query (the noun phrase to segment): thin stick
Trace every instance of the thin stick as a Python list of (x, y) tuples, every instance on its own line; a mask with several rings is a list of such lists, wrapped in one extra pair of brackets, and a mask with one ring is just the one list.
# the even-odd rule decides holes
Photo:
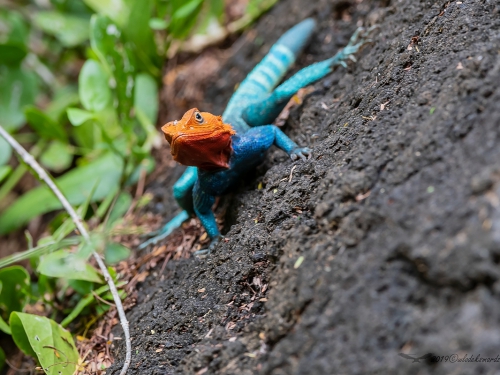
[[(66, 198), (41, 166), (36, 161), (33, 156), (26, 151), (16, 140), (7, 133), (0, 124), (0, 134), (14, 149), (20, 156), (38, 175), (40, 179), (44, 181), (57, 197), (74, 222), (78, 230), (86, 241), (90, 241), (89, 235), (80, 218)], [(120, 375), (125, 375), (131, 362), (131, 346), (129, 326), (123, 307), (115, 285), (103, 261), (97, 252), (93, 251), (93, 255), (97, 262), (100, 269), (104, 276), (114, 300), (120, 319), (121, 324), (124, 332), (126, 345), (126, 357)]]

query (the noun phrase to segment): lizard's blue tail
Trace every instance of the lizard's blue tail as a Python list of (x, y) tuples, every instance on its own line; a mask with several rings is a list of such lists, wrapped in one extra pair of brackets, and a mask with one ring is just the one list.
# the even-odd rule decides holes
[(293, 27), (280, 37), (280, 38), (272, 47), (269, 52), (264, 58), (252, 71), (242, 83), (239, 89), (250, 97), (259, 97), (264, 93), (268, 93), (272, 91), (282, 79), (293, 64), (302, 50), (307, 44), (315, 29), (317, 23), (312, 19), (306, 19)]
[(296, 57), (300, 54), (302, 50), (308, 43), (310, 38), (314, 31), (316, 27), (316, 23), (314, 19), (308, 18), (293, 27), (280, 37), (280, 38), (275, 44), (284, 46), (290, 50)]
[(241, 84), (229, 102), (223, 115), (223, 119), (231, 124), (238, 131), (242, 132), (248, 129), (248, 125), (242, 121), (240, 116), (241, 110), (254, 101), (260, 99), (271, 92), (280, 82), (292, 65), (302, 50), (308, 43), (316, 27), (316, 22), (310, 18), (301, 22), (293, 27), (280, 37), (280, 38), (272, 47), (269, 52), (259, 64), (255, 67)]

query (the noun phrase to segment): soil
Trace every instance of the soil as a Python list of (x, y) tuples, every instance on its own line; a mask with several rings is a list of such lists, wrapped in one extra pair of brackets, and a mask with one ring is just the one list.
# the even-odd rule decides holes
[[(318, 21), (319, 29), (295, 69), (326, 58), (344, 46), (358, 25), (379, 25), (372, 41), (346, 69), (341, 68), (316, 84), (302, 105), (293, 109), (284, 129), (298, 144), (312, 146), (314, 153), (312, 160), (292, 162), (282, 151), (272, 148), (265, 163), (233, 193), (225, 218), (225, 240), (205, 259), (194, 258), (169, 261), (161, 275), (159, 266), (138, 289), (138, 304), (128, 312), (133, 350), (130, 374), (450, 374), (492, 374), (500, 370), (500, 362), (481, 363), (479, 358), (499, 358), (500, 327), (500, 2), (487, 0), (433, 1), (391, 0), (371, 1), (283, 0), (227, 50), (228, 57), (216, 75), (203, 86), (205, 97), (196, 107), (220, 114), (236, 86), (285, 30), (310, 15)], [(156, 196), (152, 210), (169, 219), (176, 211), (170, 188), (182, 169), (168, 164), (147, 189)], [(106, 374), (118, 374), (124, 359), (124, 343), (115, 340), (113, 352), (117, 361)], [(439, 357), (414, 361), (402, 356), (423, 357), (427, 352)], [(476, 362), (458, 362), (466, 356)]]

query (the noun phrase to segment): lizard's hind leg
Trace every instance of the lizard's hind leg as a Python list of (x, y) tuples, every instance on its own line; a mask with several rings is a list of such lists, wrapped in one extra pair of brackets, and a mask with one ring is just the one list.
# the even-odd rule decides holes
[(334, 67), (338, 65), (347, 66), (345, 60), (348, 58), (355, 61), (353, 54), (357, 53), (362, 46), (372, 40), (367, 39), (368, 34), (373, 28), (366, 30), (359, 27), (350, 39), (349, 44), (331, 58), (308, 66), (302, 69), (276, 88), (272, 93), (266, 96), (261, 100), (248, 105), (243, 111), (242, 116), (248, 125), (253, 126), (264, 124), (272, 123), (288, 102), (298, 90), (315, 82), (332, 72)]
[(193, 212), (193, 206), (192, 191), (195, 183), (198, 177), (196, 167), (188, 167), (184, 173), (174, 185), (173, 190), (174, 196), (179, 205), (183, 210), (162, 227), (160, 230), (148, 234), (153, 236), (155, 236), (139, 245), (139, 249), (143, 249), (152, 244), (155, 245), (161, 240), (165, 238), (176, 229), (181, 226), (184, 221), (188, 219)]

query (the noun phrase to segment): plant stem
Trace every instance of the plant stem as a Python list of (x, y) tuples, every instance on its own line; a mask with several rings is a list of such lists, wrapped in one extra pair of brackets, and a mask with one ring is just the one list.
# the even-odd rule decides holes
[[(2, 185), (0, 189), (0, 201), (2, 201), (10, 192), (24, 175), (28, 169), (26, 165), (21, 163), (18, 166), (5, 182)], [(38, 156), (45, 147), (46, 143), (45, 139), (40, 139), (32, 148), (29, 153), (34, 157), (38, 157)]]
[[(34, 157), (28, 152), (0, 125), (0, 135), (9, 143), (25, 162), (28, 165), (37, 173), (40, 179), (44, 181), (57, 197), (72, 219), (80, 233), (88, 243), (91, 240), (88, 233), (80, 218), (66, 198), (41, 166), (36, 161)], [(101, 270), (108, 285), (117, 309), (125, 336), (126, 350), (126, 357), (120, 375), (125, 375), (130, 364), (131, 358), (131, 346), (129, 326), (117, 289), (103, 261), (97, 252), (93, 251), (93, 255), (97, 262)]]

